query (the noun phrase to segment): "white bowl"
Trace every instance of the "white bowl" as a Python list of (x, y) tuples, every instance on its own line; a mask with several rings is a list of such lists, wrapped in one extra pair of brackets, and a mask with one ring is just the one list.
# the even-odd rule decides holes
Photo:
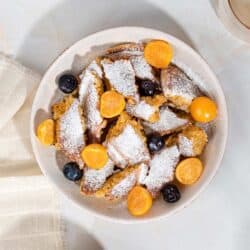
[[(37, 160), (43, 172), (59, 190), (71, 200), (81, 207), (89, 211), (94, 215), (115, 221), (126, 223), (132, 223), (153, 220), (169, 216), (190, 204), (208, 184), (215, 174), (220, 164), (225, 148), (227, 136), (228, 121), (225, 98), (221, 88), (216, 77), (207, 64), (194, 50), (184, 43), (171, 35), (155, 30), (138, 27), (120, 27), (99, 32), (89, 36), (79, 41), (64, 52), (54, 61), (45, 74), (38, 89), (33, 103), (31, 115), (31, 138), (34, 152)], [(102, 54), (105, 49), (113, 44), (131, 41), (136, 42), (149, 39), (162, 39), (171, 43), (174, 47), (175, 55), (175, 59), (192, 69), (202, 80), (204, 84), (203, 89), (205, 88), (208, 94), (214, 98), (218, 107), (218, 117), (215, 123), (215, 128), (203, 155), (204, 171), (199, 181), (195, 184), (182, 190), (182, 197), (179, 202), (172, 204), (168, 204), (159, 199), (155, 201), (151, 210), (148, 214), (140, 218), (136, 218), (131, 216), (124, 205), (112, 205), (108, 202), (94, 198), (84, 197), (79, 193), (79, 187), (75, 184), (65, 179), (61, 171), (64, 160), (56, 151), (53, 147), (45, 147), (40, 144), (35, 135), (35, 130), (39, 122), (51, 116), (50, 111), (51, 104), (55, 102), (61, 95), (57, 89), (56, 80), (58, 76), (67, 71), (72, 71), (78, 74), (82, 68), (96, 56)]]

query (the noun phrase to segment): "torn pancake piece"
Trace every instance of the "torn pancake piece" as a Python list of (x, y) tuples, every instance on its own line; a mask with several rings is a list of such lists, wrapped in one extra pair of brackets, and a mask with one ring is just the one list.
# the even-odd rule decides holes
[(93, 169), (86, 167), (84, 171), (84, 175), (81, 182), (80, 189), (81, 193), (84, 195), (90, 195), (94, 194), (97, 190), (101, 188), (106, 181), (107, 178), (113, 174), (114, 168), (114, 162), (109, 159), (106, 165), (102, 168), (98, 170)]
[(136, 102), (139, 98), (138, 92), (138, 88), (135, 82), (135, 73), (133, 68), (129, 60), (125, 60), (123, 59), (114, 61), (114, 62), (108, 59), (102, 59), (101, 63), (103, 67), (106, 79), (109, 81), (110, 88), (115, 90), (121, 94), (125, 97), (133, 99)]
[(68, 158), (72, 161), (77, 162), (82, 169), (83, 165), (83, 162), (81, 158), (80, 154), (82, 150), (85, 145), (85, 137), (86, 125), (82, 113), (82, 109), (80, 103), (78, 99), (73, 99), (72, 104), (65, 111), (61, 116), (61, 117), (56, 120), (56, 134), (57, 148), (63, 151)]
[(208, 139), (206, 132), (203, 129), (193, 125), (191, 125), (186, 128), (180, 133), (178, 135), (178, 145), (181, 155), (182, 155), (186, 157), (192, 157), (200, 155), (203, 151), (207, 143)]
[(176, 65), (170, 64), (167, 68), (162, 70), (161, 73), (161, 83), (162, 89), (164, 94), (168, 100), (172, 105), (172, 106), (177, 108), (188, 112), (192, 101), (194, 98), (201, 95), (201, 92), (198, 86), (178, 67)]
[(93, 141), (99, 141), (100, 138), (102, 133), (102, 129), (106, 126), (107, 122), (103, 118), (101, 115), (100, 110), (100, 99), (103, 92), (103, 85), (102, 81), (93, 71), (85, 70), (81, 75), (81, 81), (79, 91), (79, 99), (82, 105), (86, 119), (86, 123), (89, 133), (88, 133), (92, 139)]
[(175, 168), (179, 161), (180, 153), (176, 145), (169, 147), (167, 147), (158, 153), (154, 155), (152, 159), (149, 164), (149, 169), (148, 174), (145, 178), (141, 180), (141, 184), (144, 184), (147, 188), (154, 198), (158, 195), (162, 187), (167, 183), (173, 180), (174, 178), (174, 174)]
[(178, 117), (176, 113), (175, 113), (171, 110), (165, 105), (166, 106), (161, 107), (160, 110), (160, 117), (158, 121), (152, 123), (144, 121), (142, 125), (149, 129), (153, 131), (151, 132), (156, 132), (162, 135), (165, 135), (170, 133), (175, 132), (183, 128), (189, 124), (191, 122), (187, 119)]
[(134, 165), (143, 162), (149, 161), (150, 157), (147, 147), (146, 143), (146, 139), (142, 131), (142, 128), (138, 122), (130, 117), (125, 111), (120, 116), (115, 126), (110, 129), (107, 135), (105, 144), (107, 148), (109, 156), (119, 168), (124, 168), (129, 165)]
[(102, 188), (97, 191), (96, 194), (97, 197), (102, 197), (109, 200), (116, 200), (124, 198), (128, 193), (135, 185), (137, 180), (138, 170), (138, 166), (136, 165), (137, 166), (132, 166), (128, 167), (121, 171), (112, 175), (105, 183)]

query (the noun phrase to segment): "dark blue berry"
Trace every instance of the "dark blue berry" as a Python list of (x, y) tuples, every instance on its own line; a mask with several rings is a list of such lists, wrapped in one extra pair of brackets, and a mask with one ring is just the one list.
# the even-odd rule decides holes
[(145, 96), (152, 96), (156, 93), (157, 89), (157, 84), (149, 80), (142, 80), (139, 84), (139, 89), (140, 95)]
[(150, 136), (149, 136), (147, 140), (148, 147), (151, 152), (156, 152), (161, 150), (164, 146), (165, 142), (163, 137), (159, 135), (155, 134)]
[(59, 79), (59, 83), (58, 81), (59, 88), (62, 92), (67, 94), (71, 93), (77, 88), (78, 82), (75, 76), (70, 74), (64, 74), (66, 75), (62, 75)]
[(161, 193), (162, 191), (163, 198), (166, 202), (171, 203), (177, 202), (181, 197), (181, 195), (176, 185), (172, 184), (168, 184), (163, 187)]
[(68, 162), (70, 163), (65, 164), (63, 168), (63, 173), (66, 178), (71, 181), (76, 181), (81, 179), (83, 174), (83, 170), (79, 169), (79, 167), (77, 163), (73, 162)]

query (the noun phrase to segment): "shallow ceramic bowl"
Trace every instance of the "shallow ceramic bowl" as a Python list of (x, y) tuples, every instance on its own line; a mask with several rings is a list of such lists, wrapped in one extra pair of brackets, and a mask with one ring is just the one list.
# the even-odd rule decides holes
[[(224, 152), (227, 136), (227, 130), (228, 120), (225, 100), (224, 95), (216, 77), (207, 64), (194, 50), (184, 43), (171, 35), (155, 30), (137, 27), (122, 27), (107, 30), (93, 34), (79, 41), (64, 52), (54, 61), (45, 74), (38, 89), (33, 103), (31, 117), (31, 138), (34, 152), (37, 160), (43, 172), (58, 189), (72, 201), (82, 208), (86, 209), (94, 215), (114, 221), (129, 223), (133, 223), (153, 220), (169, 216), (187, 206), (201, 193), (211, 180), (215, 174), (219, 166)], [(131, 217), (124, 205), (113, 205), (108, 202), (94, 198), (82, 196), (79, 191), (79, 186), (65, 179), (61, 171), (64, 161), (63, 157), (52, 147), (45, 147), (40, 144), (35, 135), (35, 130), (39, 122), (46, 118), (51, 117), (50, 110), (51, 105), (62, 96), (57, 89), (56, 83), (58, 76), (65, 72), (70, 71), (76, 74), (80, 72), (84, 66), (97, 56), (102, 54), (106, 48), (118, 43), (127, 42), (136, 42), (148, 40), (149, 39), (162, 39), (168, 41), (173, 45), (175, 53), (175, 59), (192, 69), (193, 72), (202, 79), (203, 84), (202, 88), (216, 101), (218, 108), (218, 117), (214, 124), (213, 132), (202, 158), (204, 165), (204, 171), (199, 181), (195, 184), (182, 190), (182, 197), (180, 201), (174, 204), (166, 204), (161, 198), (154, 202), (152, 209), (146, 216), (139, 218)]]

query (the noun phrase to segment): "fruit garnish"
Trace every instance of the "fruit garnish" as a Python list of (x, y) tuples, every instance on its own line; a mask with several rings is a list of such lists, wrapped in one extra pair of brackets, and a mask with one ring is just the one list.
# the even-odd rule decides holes
[(81, 170), (76, 162), (68, 162), (70, 163), (66, 163), (63, 168), (63, 173), (66, 178), (71, 181), (76, 181), (81, 179), (83, 175), (83, 170)]
[(43, 145), (48, 146), (53, 144), (55, 139), (55, 125), (54, 120), (50, 119), (47, 119), (40, 123), (37, 129), (37, 136), (39, 140)]
[(77, 78), (73, 75), (69, 74), (65, 74), (65, 75), (60, 76), (58, 83), (58, 86), (60, 90), (64, 93), (68, 94), (73, 92), (77, 87), (78, 83)]
[(148, 212), (150, 209), (152, 205), (152, 197), (148, 190), (140, 186), (135, 186), (129, 193), (127, 199), (127, 206), (130, 213), (135, 216), (141, 216)]
[(201, 161), (197, 158), (188, 158), (184, 160), (183, 160), (177, 165), (175, 174), (176, 178), (181, 184), (188, 185), (194, 184), (199, 178), (200, 177), (203, 170), (203, 165)]
[(173, 50), (172, 46), (168, 43), (164, 41), (160, 40), (155, 40), (148, 42), (144, 50), (144, 56), (147, 62), (154, 67), (162, 69), (162, 68), (166, 68), (169, 64), (173, 57)]
[(81, 153), (81, 156), (83, 160), (89, 168), (98, 169), (100, 169), (105, 166), (108, 161), (108, 156), (106, 148), (100, 144), (90, 144), (84, 148)]
[(204, 96), (202, 97), (198, 97), (193, 100), (190, 107), (190, 111), (193, 118), (196, 121), (203, 123), (209, 122), (215, 119), (217, 114), (217, 108), (215, 102), (209, 98)]
[(115, 91), (111, 90), (112, 91), (107, 91), (102, 94), (100, 103), (100, 107), (101, 115), (105, 118), (111, 118), (116, 116), (120, 114), (124, 110), (126, 103), (124, 98), (122, 95)]
[(162, 191), (163, 198), (166, 202), (171, 203), (177, 202), (181, 197), (181, 195), (176, 185), (172, 184), (168, 184), (163, 187), (161, 193)]
[(152, 134), (154, 135), (150, 135), (147, 139), (147, 144), (150, 151), (151, 152), (155, 152), (159, 151), (164, 147), (165, 143), (164, 138), (161, 136), (157, 134)]
[(156, 93), (157, 89), (157, 87), (156, 83), (153, 82), (149, 80), (142, 80), (139, 84), (139, 91), (141, 96), (152, 96)]

